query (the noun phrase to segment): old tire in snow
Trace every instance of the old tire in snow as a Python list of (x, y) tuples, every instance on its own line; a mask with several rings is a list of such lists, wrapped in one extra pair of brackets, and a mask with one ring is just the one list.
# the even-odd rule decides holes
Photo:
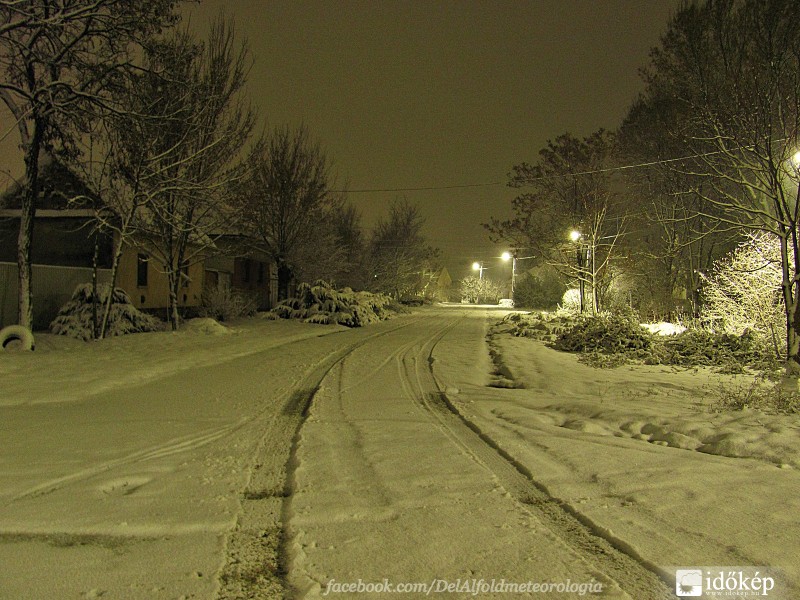
[(13, 349), (26, 350), (34, 350), (34, 338), (32, 332), (26, 327), (19, 325), (11, 325), (0, 330), (0, 349), (5, 350), (9, 344), (17, 340), (22, 343)]

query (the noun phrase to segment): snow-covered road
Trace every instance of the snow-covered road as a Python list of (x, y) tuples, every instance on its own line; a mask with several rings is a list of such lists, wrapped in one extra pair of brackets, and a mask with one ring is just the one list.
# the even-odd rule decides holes
[(280, 598), (329, 596), (388, 597), (368, 590), (417, 585), (407, 598), (456, 589), (449, 597), (492, 597), (577, 598), (602, 586), (602, 597), (642, 599), (672, 597), (667, 585), (676, 565), (758, 565), (779, 570), (782, 599), (793, 597), (800, 575), (800, 537), (796, 526), (800, 419), (759, 414), (709, 415), (707, 375), (650, 367), (597, 371), (531, 340), (489, 335), (495, 358), (487, 350), (488, 327), (504, 313), (452, 307), (428, 309), (356, 330), (283, 321), (250, 320), (227, 330), (208, 322), (176, 334), (142, 334), (89, 345), (41, 335), (35, 353), (0, 355), (0, 598), (42, 600), (55, 598), (186, 599)]
[[(434, 374), (437, 344), (448, 336), (471, 335), (474, 356), (467, 346), (459, 357), (440, 356), (442, 360), (473, 361), (473, 377), (486, 378), (483, 339), (485, 316), (477, 311), (450, 311), (437, 313), (355, 349), (333, 367), (316, 394), (297, 446), (288, 517), (291, 584), (300, 597), (322, 597), (360, 583), (365, 591), (419, 585), (417, 597), (423, 597), (428, 589), (442, 591), (453, 585), (463, 598), (482, 581), (524, 586), (537, 583), (585, 584), (582, 591), (603, 589), (603, 597), (668, 598), (664, 584), (640, 564), (590, 532), (536, 486), (517, 463), (504, 456), (452, 412), (447, 393), (458, 395), (457, 382), (438, 380)], [(571, 593), (510, 593), (511, 586), (497, 592), (483, 588), (480, 597), (579, 597), (579, 587)]]

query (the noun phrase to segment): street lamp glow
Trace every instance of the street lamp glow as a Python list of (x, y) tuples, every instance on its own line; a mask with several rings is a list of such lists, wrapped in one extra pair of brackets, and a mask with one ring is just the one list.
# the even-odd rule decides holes
[(795, 168), (800, 168), (800, 150), (799, 150), (792, 156), (791, 161), (792, 163)]
[(511, 254), (507, 251), (501, 255), (501, 259), (504, 261), (507, 261), (511, 259)]
[(570, 239), (574, 242), (578, 241), (580, 239), (582, 235), (579, 231), (575, 230), (570, 231)]
[(472, 270), (477, 271), (481, 270), (481, 267), (480, 263), (476, 262), (473, 262), (472, 266)]

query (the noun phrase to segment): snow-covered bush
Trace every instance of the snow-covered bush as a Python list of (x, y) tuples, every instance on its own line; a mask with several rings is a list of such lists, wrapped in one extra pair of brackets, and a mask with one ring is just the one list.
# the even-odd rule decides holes
[(703, 292), (704, 299), (703, 318), (713, 330), (739, 335), (749, 330), (755, 332), (756, 337), (778, 349), (781, 345), (779, 341), (785, 329), (785, 321), (781, 288), (782, 276), (779, 242), (774, 235), (762, 232), (748, 234), (747, 239), (726, 257), (715, 263), (712, 273), (705, 277)]
[(542, 271), (541, 274), (521, 276), (517, 278), (514, 290), (514, 298), (515, 306), (539, 309), (548, 309), (555, 308), (562, 299), (564, 286), (558, 278)]
[[(94, 303), (98, 322), (102, 319), (106, 301), (111, 291), (110, 285), (104, 284), (98, 285), (96, 299), (92, 284), (78, 284), (71, 298), (60, 310), (58, 315), (50, 325), (50, 331), (54, 334), (67, 336), (86, 341), (94, 338), (93, 332), (95, 312), (93, 308)], [(111, 300), (111, 306), (106, 331), (108, 337), (133, 333), (159, 331), (163, 329), (163, 323), (156, 318), (135, 308), (126, 293), (121, 288), (114, 288)]]
[(501, 287), (498, 283), (487, 278), (481, 278), (471, 275), (461, 279), (460, 291), (462, 299), (466, 299), (468, 303), (490, 304), (494, 304), (498, 302), (502, 295), (502, 291)]
[(253, 316), (257, 310), (257, 298), (252, 295), (232, 290), (229, 286), (218, 285), (203, 291), (199, 316), (215, 319), (219, 321), (229, 321), (237, 318)]
[(512, 335), (519, 337), (526, 337), (547, 342), (554, 341), (560, 335), (572, 327), (576, 321), (576, 314), (561, 310), (554, 312), (545, 311), (525, 314), (512, 313), (503, 320), (512, 324), (510, 331)]
[(740, 335), (709, 331), (702, 329), (689, 329), (681, 334), (660, 338), (644, 361), (649, 364), (665, 364), (681, 366), (717, 366), (728, 372), (740, 372), (744, 366), (764, 367), (771, 368), (775, 357), (755, 334), (751, 329)]
[(576, 288), (571, 288), (566, 290), (562, 297), (562, 301), (559, 309), (573, 313), (580, 313), (580, 290)]
[(271, 312), (282, 318), (301, 319), (307, 322), (323, 324), (339, 324), (350, 327), (359, 327), (388, 318), (395, 312), (390, 308), (391, 298), (385, 295), (366, 292), (355, 292), (348, 287), (337, 291), (327, 282), (318, 279), (313, 285), (302, 283), (298, 285), (296, 295), (278, 304)]

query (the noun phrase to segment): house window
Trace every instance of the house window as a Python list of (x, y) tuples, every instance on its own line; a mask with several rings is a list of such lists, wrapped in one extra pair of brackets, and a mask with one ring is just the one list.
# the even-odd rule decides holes
[(146, 287), (148, 284), (148, 259), (147, 255), (143, 254), (138, 254), (137, 259), (137, 287)]
[(265, 265), (263, 262), (259, 262), (258, 265), (258, 283), (260, 284), (264, 282), (265, 278)]

